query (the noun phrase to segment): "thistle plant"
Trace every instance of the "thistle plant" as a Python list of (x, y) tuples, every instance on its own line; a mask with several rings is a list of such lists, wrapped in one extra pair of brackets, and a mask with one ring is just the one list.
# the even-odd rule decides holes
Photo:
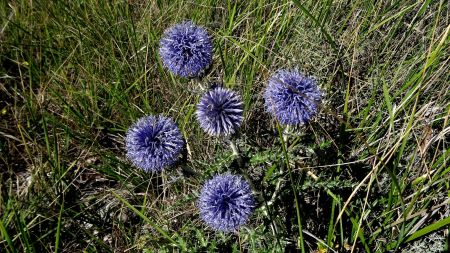
[(267, 111), (276, 117), (279, 122), (284, 125), (294, 125), (303, 124), (309, 122), (313, 116), (317, 113), (318, 105), (321, 100), (321, 94), (315, 80), (306, 76), (298, 71), (296, 68), (292, 70), (280, 70), (269, 78), (267, 87), (264, 93), (265, 105)]
[[(264, 94), (265, 104), (266, 110), (274, 116), (281, 124), (285, 125), (283, 133), (283, 145), (287, 145), (290, 126), (298, 125), (307, 123), (314, 117), (317, 112), (318, 106), (321, 100), (321, 94), (316, 82), (313, 78), (310, 78), (301, 73), (297, 69), (287, 70), (281, 69), (271, 76)], [(275, 190), (267, 205), (272, 205), (280, 190), (282, 179), (280, 178), (276, 184)], [(280, 174), (284, 173), (282, 167), (279, 172)], [(289, 172), (292, 184), (292, 177), (290, 169)], [(297, 198), (295, 195), (295, 200), (297, 203)]]
[(169, 118), (160, 115), (158, 116), (146, 116), (141, 118), (128, 129), (126, 136), (126, 144), (127, 158), (132, 162), (134, 166), (149, 172), (157, 172), (161, 171), (166, 167), (170, 166), (176, 162), (184, 146), (184, 141), (181, 133), (175, 123)]
[(227, 136), (233, 134), (239, 127), (242, 123), (243, 119), (243, 103), (241, 97), (234, 91), (221, 87), (217, 87), (205, 93), (201, 98), (197, 106), (196, 115), (202, 129), (211, 136), (217, 136), (222, 135)]
[(248, 220), (254, 209), (254, 198), (249, 183), (247, 182), (240, 176), (229, 174), (225, 174), (221, 175), (217, 175), (205, 183), (201, 191), (198, 203), (198, 206), (200, 210), (200, 215), (204, 222), (214, 230), (226, 232), (232, 232), (238, 230), (240, 226), (244, 225)]
[(160, 42), (159, 55), (164, 65), (174, 74), (183, 77), (195, 77), (200, 75), (202, 71), (210, 65), (212, 61), (212, 54), (213, 48), (211, 40), (207, 32), (203, 27), (195, 25), (190, 21), (186, 21), (167, 29), (164, 33)]

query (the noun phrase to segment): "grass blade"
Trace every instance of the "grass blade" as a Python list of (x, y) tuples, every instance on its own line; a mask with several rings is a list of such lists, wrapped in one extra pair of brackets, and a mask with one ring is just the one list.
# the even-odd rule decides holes
[(0, 220), (0, 230), (2, 237), (2, 239), (6, 241), (11, 251), (7, 251), (16, 253), (17, 252), (11, 239), (4, 225), (2, 220)]
[(61, 226), (62, 216), (64, 208), (64, 200), (62, 200), (62, 201), (58, 218), (57, 228), (55, 238), (55, 253), (59, 252), (60, 239), (61, 231)]
[(450, 224), (450, 217), (446, 217), (448, 218), (443, 219), (424, 228), (417, 231), (413, 234), (407, 238), (405, 242), (408, 242), (419, 238), (427, 234), (438, 230)]

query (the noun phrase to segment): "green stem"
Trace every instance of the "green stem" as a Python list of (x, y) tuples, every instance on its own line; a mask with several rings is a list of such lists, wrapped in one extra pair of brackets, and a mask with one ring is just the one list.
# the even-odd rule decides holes
[(301, 220), (298, 198), (296, 189), (294, 185), (294, 180), (292, 175), (292, 171), (290, 167), (289, 160), (289, 158), (286, 146), (285, 140), (285, 137), (287, 141), (287, 137), (284, 136), (281, 130), (281, 128), (279, 124), (277, 124), (277, 129), (279, 133), (280, 139), (282, 143), (282, 147), (285, 158), (286, 166), (288, 170), (291, 186), (294, 196), (296, 208), (297, 219), (299, 230), (299, 245), (302, 253), (305, 253), (305, 249), (304, 246), (302, 229)]

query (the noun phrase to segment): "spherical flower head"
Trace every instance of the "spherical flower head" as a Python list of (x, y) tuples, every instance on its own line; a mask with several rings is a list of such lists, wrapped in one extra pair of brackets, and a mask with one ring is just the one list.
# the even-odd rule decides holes
[(163, 63), (170, 71), (179, 76), (186, 77), (198, 76), (202, 70), (206, 69), (212, 62), (212, 54), (213, 48), (211, 40), (208, 34), (204, 28), (194, 25), (192, 22), (188, 21), (176, 25), (166, 30), (164, 33), (160, 43), (159, 53)]
[(169, 118), (160, 115), (158, 116), (146, 116), (141, 118), (128, 129), (126, 136), (126, 142), (127, 158), (132, 162), (134, 166), (149, 172), (158, 172), (175, 163), (181, 152), (184, 146), (183, 138), (176, 124)]
[(240, 176), (229, 174), (225, 174), (221, 175), (217, 175), (205, 183), (201, 192), (198, 204), (200, 211), (200, 215), (207, 225), (217, 231), (230, 232), (236, 231), (241, 226), (246, 223), (254, 208), (254, 198), (249, 184)]
[(223, 135), (226, 136), (234, 133), (241, 124), (243, 120), (243, 103), (239, 95), (234, 91), (221, 87), (217, 87), (207, 92), (202, 96), (198, 105), (196, 114), (201, 127), (209, 134), (215, 136)]
[(279, 70), (277, 73), (271, 76), (264, 94), (265, 104), (267, 111), (274, 115), (278, 119), (281, 124), (288, 125), (294, 125), (308, 123), (316, 113), (321, 99), (321, 94), (315, 80), (304, 75), (297, 70)]

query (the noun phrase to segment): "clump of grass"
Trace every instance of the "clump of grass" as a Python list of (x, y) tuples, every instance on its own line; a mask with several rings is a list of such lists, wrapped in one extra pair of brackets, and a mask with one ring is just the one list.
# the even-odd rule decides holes
[[(443, 1), (280, 1), (136, 1), (22, 1), (0, 3), (0, 245), (7, 252), (87, 251), (92, 252), (175, 250), (204, 251), (286, 251), (303, 248), (305, 252), (317, 250), (332, 252), (378, 252), (410, 250), (438, 237), (442, 251), (449, 247), (443, 238), (448, 235), (448, 153), (449, 108), (448, 83), (449, 36), (448, 5)], [(244, 106), (244, 122), (235, 140), (243, 158), (237, 163), (234, 155), (223, 140), (208, 137), (196, 123), (195, 110), (200, 94), (188, 79), (175, 77), (165, 70), (158, 56), (159, 39), (166, 27), (184, 20), (190, 20), (204, 26), (214, 38), (213, 64), (204, 77), (204, 82), (220, 82), (242, 94)], [(202, 222), (195, 206), (202, 184), (214, 175), (228, 170), (244, 170), (254, 187), (258, 205), (248, 224), (237, 233), (225, 234), (209, 230)], [(146, 114), (163, 114), (175, 119), (186, 141), (187, 150), (183, 161), (159, 175), (142, 172), (125, 160), (124, 137), (129, 124)], [(283, 133), (264, 110), (262, 93), (270, 75), (280, 67), (298, 67), (307, 74), (316, 76), (324, 96), (320, 112), (313, 122)]]

